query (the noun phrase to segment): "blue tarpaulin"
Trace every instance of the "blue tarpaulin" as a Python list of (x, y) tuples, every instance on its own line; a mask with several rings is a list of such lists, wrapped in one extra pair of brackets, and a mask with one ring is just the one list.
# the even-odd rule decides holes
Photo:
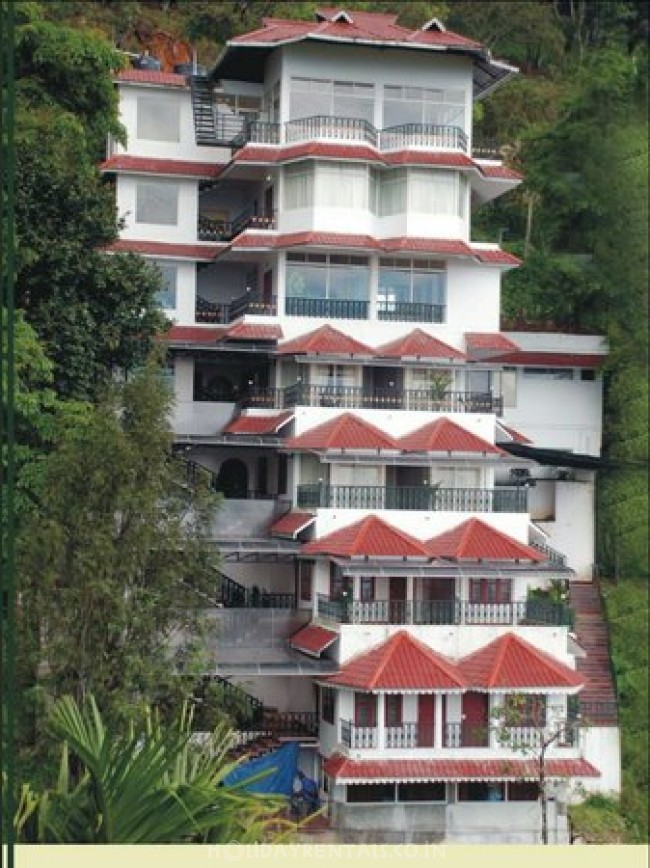
[(248, 785), (244, 784), (242, 788), (250, 792), (291, 796), (293, 791), (293, 783), (296, 775), (299, 746), (297, 742), (289, 742), (277, 750), (243, 763), (225, 777), (223, 783), (227, 785), (241, 784), (245, 781), (267, 772), (264, 776)]

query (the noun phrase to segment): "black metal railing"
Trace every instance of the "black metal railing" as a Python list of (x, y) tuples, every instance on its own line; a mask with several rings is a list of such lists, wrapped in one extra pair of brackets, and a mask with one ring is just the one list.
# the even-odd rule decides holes
[(524, 488), (498, 487), (493, 489), (473, 488), (441, 488), (434, 486), (376, 486), (330, 485), (319, 483), (298, 485), (297, 498), (298, 506), (308, 508), (371, 509), (386, 509), (466, 512), (508, 512), (519, 513), (528, 511), (528, 490)]
[(403, 390), (332, 385), (313, 385), (305, 383), (296, 383), (284, 389), (283, 405), (288, 407), (298, 405), (374, 409), (401, 409), (434, 412), (459, 412), (494, 413), (498, 415), (502, 414), (502, 398), (486, 393), (455, 391), (436, 392), (430, 389)]
[(369, 301), (337, 299), (292, 297), (286, 297), (285, 310), (286, 315), (295, 316), (346, 319), (360, 319), (364, 320), (368, 318)]
[(411, 302), (384, 302), (378, 302), (377, 315), (379, 321), (419, 322), (440, 323), (445, 321), (446, 305)]
[(264, 718), (264, 706), (263, 702), (237, 685), (225, 678), (216, 674), (211, 674), (203, 677), (201, 686), (196, 697), (199, 702), (205, 698), (206, 688), (211, 684), (215, 684), (223, 693), (223, 706), (233, 717), (236, 727), (240, 729), (258, 725)]
[(546, 544), (533, 541), (528, 544), (533, 548), (539, 551), (546, 556), (552, 565), (563, 567), (567, 565), (567, 559), (565, 555)]
[(379, 133), (381, 151), (406, 149), (413, 147), (425, 148), (434, 150), (443, 149), (449, 149), (467, 151), (467, 136), (459, 126), (453, 126), (429, 124), (410, 123), (384, 129)]
[(504, 151), (508, 148), (504, 143), (496, 139), (479, 135), (475, 131), (472, 144), (472, 154), (475, 158), (499, 161), (504, 159)]
[(228, 311), (229, 323), (248, 313), (256, 315), (273, 316), (276, 314), (277, 310), (276, 304), (272, 301), (265, 300), (257, 291), (248, 291), (247, 292), (230, 302)]
[(217, 600), (226, 608), (231, 608), (296, 609), (296, 604), (295, 594), (270, 592), (256, 587), (249, 588), (220, 573), (220, 586), (217, 593)]
[(229, 322), (229, 309), (230, 305), (227, 303), (216, 303), (210, 302), (197, 295), (195, 314), (195, 322), (199, 323), (224, 324)]
[(262, 718), (262, 727), (272, 735), (278, 737), (295, 737), (306, 736), (312, 738), (318, 736), (318, 712), (306, 711), (297, 711), (281, 712), (265, 708)]
[(450, 625), (486, 625), (572, 626), (572, 614), (570, 608), (560, 603), (536, 601), (532, 610), (528, 601), (519, 601), (507, 603), (479, 603), (457, 599), (439, 600), (361, 600), (340, 598), (332, 599), (328, 595), (318, 594), (316, 602), (316, 614), (320, 617), (345, 624), (391, 624)]
[(324, 138), (348, 141), (363, 142), (375, 146), (378, 140), (377, 129), (365, 119), (329, 116), (314, 116), (290, 121), (285, 126), (285, 139), (287, 143)]
[(276, 225), (275, 211), (256, 213), (250, 205), (231, 220), (218, 220), (199, 214), (197, 230), (197, 236), (200, 241), (213, 242), (228, 242), (247, 229), (268, 230), (275, 229)]

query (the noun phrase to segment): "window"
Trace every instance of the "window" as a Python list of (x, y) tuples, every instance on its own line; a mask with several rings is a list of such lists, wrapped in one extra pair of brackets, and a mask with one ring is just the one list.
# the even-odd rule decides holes
[(574, 376), (573, 368), (560, 368), (524, 367), (523, 372), (524, 377), (530, 379), (573, 380)]
[(362, 576), (360, 580), (360, 600), (363, 602), (370, 602), (375, 600), (375, 578), (373, 577)]
[(385, 697), (385, 725), (388, 727), (397, 727), (402, 725), (402, 711), (403, 705), (402, 696), (398, 694), (387, 694)]
[(136, 186), (136, 223), (167, 225), (177, 225), (178, 219), (179, 186), (175, 184), (155, 181), (139, 181)]
[(285, 167), (284, 197), (286, 210), (310, 207), (314, 206), (314, 189), (315, 185), (314, 176), (314, 164), (306, 161)]
[(395, 784), (348, 784), (346, 792), (346, 801), (349, 803), (370, 803), (387, 802), (392, 803), (395, 799)]
[(318, 299), (332, 299), (348, 301), (367, 301), (369, 295), (370, 271), (368, 258), (355, 256), (314, 254), (288, 253), (287, 258), (287, 296), (293, 298)]
[(361, 693), (354, 693), (354, 722), (356, 727), (375, 727), (377, 724), (377, 699), (376, 695)]
[(156, 303), (162, 308), (168, 310), (172, 310), (176, 308), (177, 283), (177, 277), (178, 269), (176, 264), (163, 261), (157, 261), (153, 263), (157, 268), (161, 275), (162, 288), (156, 295)]
[(334, 601), (339, 601), (351, 598), (351, 581), (349, 576), (343, 576), (339, 568), (334, 564), (330, 564), (330, 599)]
[(335, 693), (334, 689), (327, 687), (321, 687), (321, 716), (323, 721), (334, 725), (335, 717)]
[(473, 489), (480, 488), (481, 484), (481, 470), (477, 468), (458, 466), (444, 466), (431, 468), (431, 480), (442, 488), (449, 489)]
[(371, 174), (367, 166), (337, 162), (319, 163), (305, 161), (286, 167), (285, 172), (285, 208), (292, 209), (311, 207), (336, 208), (346, 208), (358, 210), (368, 210), (371, 206)]
[(397, 790), (397, 800), (401, 802), (446, 802), (447, 798), (446, 793), (446, 784), (443, 782), (429, 782), (427, 783), (417, 783), (399, 784)]
[(407, 207), (407, 169), (398, 169), (385, 172), (378, 175), (379, 189), (379, 197), (378, 210), (379, 216), (388, 216), (406, 213)]
[(488, 782), (463, 782), (458, 785), (458, 801), (503, 801), (505, 797), (505, 784), (502, 782), (486, 783)]
[(509, 782), (507, 785), (507, 795), (508, 801), (536, 801), (539, 797), (539, 788), (537, 783), (533, 782)]
[(504, 579), (479, 578), (481, 579), (470, 579), (470, 602), (475, 603), (507, 603), (511, 602), (511, 595), (512, 579)]
[(137, 98), (137, 139), (171, 143), (180, 141), (180, 103), (176, 98), (165, 95), (142, 95)]
[(464, 218), (466, 214), (467, 190), (467, 179), (458, 172), (441, 170), (432, 170), (410, 169), (408, 173), (409, 197), (409, 207), (411, 212), (421, 214), (451, 216)]
[(461, 90), (444, 90), (407, 86), (385, 85), (383, 93), (383, 129), (408, 124), (424, 124), (465, 127), (465, 93)]
[(292, 77), (290, 85), (290, 120), (319, 116), (364, 119), (372, 124), (374, 117), (374, 84), (368, 83), (335, 81), (322, 79), (311, 79), (300, 77)]
[(446, 274), (443, 263), (430, 260), (418, 260), (387, 258), (381, 258), (379, 265), (378, 308), (379, 315), (398, 314), (404, 305), (419, 305), (431, 307), (431, 322), (444, 322), (446, 315)]
[(581, 381), (596, 381), (596, 371), (592, 369), (580, 369), (580, 377)]
[(504, 368), (500, 373), (494, 372), (495, 382), (495, 390), (499, 391), (497, 383), (500, 378), (500, 393), (503, 400), (503, 406), (507, 408), (513, 408), (517, 406), (517, 373), (515, 368)]
[(299, 564), (299, 580), (300, 600), (304, 602), (311, 602), (312, 600), (313, 562), (308, 561), (301, 561)]

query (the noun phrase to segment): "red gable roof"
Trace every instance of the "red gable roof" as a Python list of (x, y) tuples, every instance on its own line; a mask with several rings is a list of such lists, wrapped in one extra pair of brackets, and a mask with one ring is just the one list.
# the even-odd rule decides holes
[(286, 447), (290, 449), (326, 450), (342, 450), (354, 452), (373, 450), (387, 450), (398, 452), (400, 448), (397, 442), (391, 437), (380, 429), (351, 413), (345, 413), (289, 439), (286, 443)]
[(456, 527), (433, 538), (427, 542), (429, 553), (434, 557), (455, 560), (479, 560), (502, 561), (522, 560), (539, 562), (547, 559), (542, 553), (529, 546), (525, 545), (478, 519), (471, 518)]
[(161, 335), (162, 339), (170, 342), (204, 344), (214, 344), (222, 336), (224, 329), (220, 328), (195, 326), (182, 326), (174, 325), (165, 334)]
[(132, 156), (117, 154), (108, 159), (99, 166), (101, 171), (127, 171), (139, 173), (147, 173), (159, 175), (173, 175), (197, 178), (215, 178), (224, 167), (213, 163), (206, 163), (190, 161)]
[(508, 266), (517, 266), (521, 264), (522, 260), (518, 257), (504, 250), (498, 249), (486, 249), (473, 246), (472, 251), (473, 255), (482, 263), (487, 264), (492, 264)]
[(321, 653), (334, 643), (340, 635), (336, 632), (314, 624), (309, 624), (298, 631), (290, 640), (290, 647), (314, 657), (320, 657)]
[(225, 249), (226, 245), (190, 244), (182, 244), (150, 241), (144, 240), (118, 239), (106, 249), (115, 252), (132, 252), (146, 255), (179, 259), (190, 259), (202, 261), (211, 261), (215, 259), (219, 252)]
[(498, 424), (512, 439), (515, 442), (523, 444), (532, 444), (533, 441), (518, 431), (506, 425), (502, 422), (498, 422)]
[(400, 438), (398, 442), (403, 450), (409, 452), (450, 452), (479, 453), (500, 455), (504, 454), (503, 450), (474, 434), (451, 420), (444, 418), (440, 418)]
[(405, 359), (406, 358), (446, 360), (462, 360), (466, 358), (464, 354), (458, 350), (417, 328), (400, 338), (382, 346), (378, 347), (375, 354), (380, 357)]
[(409, 557), (428, 558), (428, 552), (423, 543), (375, 516), (371, 515), (359, 522), (349, 525), (326, 536), (309, 542), (302, 547), (302, 554), (319, 554), (344, 557), (364, 556), (371, 557), (405, 558)]
[(491, 357), (491, 361), (507, 364), (546, 367), (597, 368), (605, 362), (607, 354), (586, 354), (563, 352), (537, 352), (520, 350), (518, 351)]
[(290, 411), (279, 414), (261, 416), (255, 415), (242, 415), (231, 421), (223, 430), (223, 434), (260, 435), (272, 435), (276, 433), (293, 418), (294, 413)]
[(265, 324), (241, 322), (228, 327), (224, 332), (222, 336), (222, 340), (261, 341), (276, 341), (282, 338), (283, 334), (281, 327), (276, 324)]
[(367, 691), (419, 691), (423, 692), (464, 690), (467, 686), (465, 679), (453, 663), (410, 635), (406, 630), (400, 630), (385, 642), (371, 650), (358, 655), (343, 665), (339, 672), (324, 679), (330, 686), (342, 686)]
[(374, 350), (364, 344), (328, 325), (324, 325), (314, 331), (297, 337), (278, 347), (278, 354), (285, 355), (300, 355), (356, 356), (374, 357)]
[(487, 352), (491, 353), (518, 350), (519, 348), (514, 342), (501, 333), (473, 333), (465, 333), (467, 352), (472, 354), (478, 351), (479, 353)]
[(280, 517), (280, 518), (273, 523), (269, 529), (269, 534), (272, 536), (287, 537), (295, 539), (298, 534), (315, 522), (316, 516), (312, 513), (293, 510)]
[(581, 688), (584, 684), (584, 680), (577, 672), (513, 633), (507, 633), (461, 660), (458, 665), (469, 683), (474, 688), (489, 690), (507, 689), (554, 688)]
[[(526, 780), (535, 781), (539, 778), (538, 762), (533, 759), (436, 759), (354, 760), (339, 754), (334, 754), (324, 761), (324, 773), (340, 782), (378, 782), (405, 781), (416, 782), (439, 781)], [(545, 774), (551, 778), (600, 777), (600, 771), (584, 759), (546, 759), (545, 764)]]
[(127, 69), (118, 72), (116, 76), (117, 81), (138, 84), (150, 84), (172, 87), (180, 87), (185, 88), (187, 84), (185, 76), (181, 74), (150, 70)]

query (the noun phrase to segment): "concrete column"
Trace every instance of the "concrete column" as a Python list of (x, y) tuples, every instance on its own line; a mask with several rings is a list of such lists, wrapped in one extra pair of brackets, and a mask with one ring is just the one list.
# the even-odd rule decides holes
[(377, 301), (379, 274), (379, 256), (370, 256), (370, 281), (369, 304), (369, 320), (377, 320)]
[(379, 749), (385, 749), (385, 694), (382, 693), (378, 694), (377, 711), (377, 745)]
[(414, 580), (412, 574), (407, 577), (406, 595), (407, 603), (407, 623), (412, 624), (413, 622), (414, 584)]
[(435, 694), (435, 704), (434, 727), (434, 748), (438, 749), (443, 747), (443, 699), (442, 694)]

